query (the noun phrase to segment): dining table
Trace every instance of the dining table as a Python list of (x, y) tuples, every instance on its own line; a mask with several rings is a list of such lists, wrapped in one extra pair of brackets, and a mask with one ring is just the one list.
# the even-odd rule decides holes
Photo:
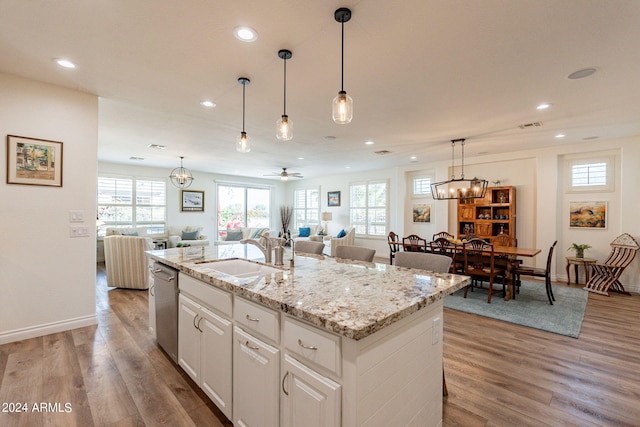
[[(541, 249), (535, 248), (530, 248), (507, 246), (500, 246), (494, 245), (494, 255), (502, 257), (507, 260), (506, 267), (507, 285), (504, 300), (508, 301), (515, 295), (516, 285), (513, 279), (513, 272), (519, 264), (519, 257), (533, 258), (541, 252)], [(464, 242), (452, 241), (451, 242), (455, 247), (455, 253), (463, 253)], [(399, 243), (405, 250), (416, 249), (416, 245)], [(420, 252), (430, 252), (430, 246), (428, 241), (427, 244), (424, 248), (420, 247)]]

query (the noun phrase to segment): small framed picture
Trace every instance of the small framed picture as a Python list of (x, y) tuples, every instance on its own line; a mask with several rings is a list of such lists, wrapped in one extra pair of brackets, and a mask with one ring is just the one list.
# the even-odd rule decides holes
[(414, 204), (412, 212), (413, 218), (413, 223), (431, 223), (431, 214), (432, 204)]
[(204, 191), (190, 190), (181, 190), (181, 211), (186, 212), (204, 212)]
[(62, 187), (62, 155), (63, 143), (61, 142), (11, 135), (7, 135), (7, 184), (17, 184), (47, 186)]
[(327, 193), (328, 200), (327, 198), (327, 204), (329, 207), (333, 207), (340, 206), (341, 202), (340, 197), (341, 194), (340, 191), (331, 191)]
[(569, 205), (569, 228), (606, 229), (607, 227), (607, 201), (591, 201), (587, 202), (583, 201), (570, 201)]

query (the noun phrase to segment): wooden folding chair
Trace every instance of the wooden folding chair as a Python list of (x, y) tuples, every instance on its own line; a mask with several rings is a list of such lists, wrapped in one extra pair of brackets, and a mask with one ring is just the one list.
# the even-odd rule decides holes
[(608, 296), (608, 290), (629, 295), (632, 295), (625, 290), (619, 279), (623, 271), (633, 260), (640, 246), (636, 240), (631, 235), (624, 233), (616, 238), (611, 244), (612, 251), (604, 262), (592, 265), (592, 274), (590, 279), (584, 288), (591, 292)]

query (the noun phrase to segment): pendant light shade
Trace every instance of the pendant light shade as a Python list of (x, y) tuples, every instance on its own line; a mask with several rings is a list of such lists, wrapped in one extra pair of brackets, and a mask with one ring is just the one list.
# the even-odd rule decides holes
[(243, 102), (242, 125), (242, 131), (236, 142), (236, 151), (243, 153), (247, 153), (251, 151), (250, 143), (246, 132), (245, 131), (245, 91), (246, 85), (250, 84), (250, 79), (242, 77), (237, 80), (243, 87)]
[(344, 23), (349, 21), (351, 18), (351, 11), (347, 8), (338, 8), (334, 14), (335, 20), (340, 23), (342, 27), (341, 48), (341, 89), (333, 100), (332, 109), (333, 122), (340, 124), (347, 124), (351, 122), (353, 117), (353, 101), (351, 97), (349, 97), (344, 89)]
[(292, 52), (289, 50), (283, 49), (278, 51), (278, 56), (283, 59), (284, 67), (284, 99), (283, 114), (276, 124), (276, 136), (278, 140), (287, 141), (293, 139), (293, 124), (291, 120), (286, 113), (286, 61), (292, 57)]
[[(488, 181), (474, 177), (473, 179), (464, 179), (464, 151), (465, 139), (457, 139), (451, 141), (452, 145), (452, 172), (451, 179), (449, 180), (431, 184), (431, 190), (433, 198), (437, 200), (466, 199), (473, 199), (484, 198), (486, 193)], [(456, 179), (454, 172), (454, 154), (456, 142), (461, 142), (462, 149), (461, 178)]]
[(180, 158), (180, 167), (173, 169), (169, 177), (173, 185), (181, 189), (188, 188), (191, 184), (194, 179), (190, 171), (183, 167), (183, 155)]

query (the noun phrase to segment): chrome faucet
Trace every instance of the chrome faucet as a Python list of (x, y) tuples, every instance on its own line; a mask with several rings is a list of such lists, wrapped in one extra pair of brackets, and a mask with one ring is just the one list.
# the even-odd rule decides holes
[(245, 244), (251, 244), (255, 246), (260, 249), (263, 253), (265, 258), (265, 263), (270, 264), (272, 261), (272, 246), (271, 239), (263, 233), (260, 237), (259, 241), (252, 239), (246, 239), (240, 240), (240, 243)]

